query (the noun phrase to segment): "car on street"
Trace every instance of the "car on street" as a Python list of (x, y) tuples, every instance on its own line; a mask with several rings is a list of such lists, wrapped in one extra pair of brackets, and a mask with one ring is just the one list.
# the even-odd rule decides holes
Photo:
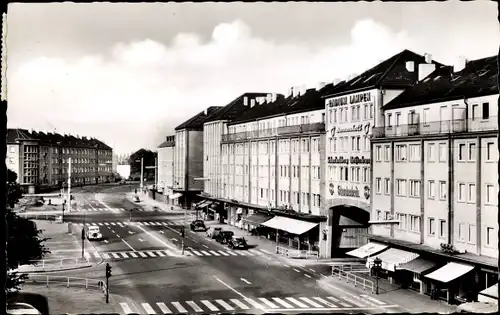
[(248, 245), (244, 237), (242, 237), (232, 236), (231, 239), (228, 240), (228, 247), (232, 249), (247, 249), (248, 247)]
[(216, 238), (218, 234), (222, 231), (222, 228), (220, 227), (212, 227), (214, 228), (208, 227), (207, 230), (206, 235), (207, 237), (212, 239)]
[(89, 241), (94, 240), (100, 240), (102, 239), (102, 235), (98, 226), (88, 226), (86, 230), (86, 236)]
[(203, 221), (201, 220), (195, 220), (191, 222), (190, 227), (192, 231), (206, 231), (207, 229)]
[(15, 303), (9, 303), (7, 306), (7, 310), (6, 314), (10, 315), (25, 314), (32, 314), (41, 315), (41, 312), (30, 304), (17, 302)]
[(215, 240), (220, 243), (223, 244), (227, 244), (230, 239), (234, 236), (234, 232), (230, 231), (222, 231), (216, 236)]

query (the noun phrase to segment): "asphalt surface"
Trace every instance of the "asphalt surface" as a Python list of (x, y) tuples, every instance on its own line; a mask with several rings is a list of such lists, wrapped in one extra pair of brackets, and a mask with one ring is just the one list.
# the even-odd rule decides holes
[[(122, 186), (107, 189), (99, 192), (80, 192), (75, 196), (79, 202), (79, 211), (66, 215), (65, 220), (83, 227), (87, 225), (98, 225), (103, 235), (103, 240), (92, 242), (86, 253), (89, 259), (99, 261), (101, 257), (113, 267), (110, 282), (110, 290), (119, 311), (123, 314), (131, 313), (148, 314), (211, 313), (311, 313), (318, 312), (359, 313), (392, 312), (391, 306), (373, 298), (328, 291), (317, 285), (322, 273), (328, 275), (331, 269), (327, 267), (291, 265), (253, 244), (246, 250), (231, 250), (226, 246), (207, 238), (205, 232), (191, 232), (189, 226), (192, 216), (185, 217), (182, 213), (173, 214), (168, 211), (143, 211), (141, 205), (126, 199), (124, 194), (130, 191), (130, 187)], [(180, 234), (182, 224), (186, 226), (184, 240)]]

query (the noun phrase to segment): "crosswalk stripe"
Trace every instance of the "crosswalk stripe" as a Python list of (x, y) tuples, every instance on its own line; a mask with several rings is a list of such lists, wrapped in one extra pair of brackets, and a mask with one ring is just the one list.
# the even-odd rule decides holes
[(278, 308), (278, 306), (277, 306), (265, 298), (257, 298), (269, 307), (272, 308)]
[(193, 253), (198, 256), (203, 256), (203, 254), (197, 251), (193, 250), (192, 251)]
[(301, 308), (307, 308), (309, 307), (305, 304), (292, 297), (287, 297), (286, 299), (296, 305), (300, 307)]
[(326, 298), (328, 299), (339, 304), (344, 307), (350, 307), (352, 306), (348, 304), (337, 299), (337, 298), (331, 296)]
[(112, 226), (116, 226), (116, 223), (112, 222), (110, 223)]
[(116, 223), (119, 225), (117, 226), (124, 227), (124, 225), (120, 222)]
[(346, 296), (342, 296), (344, 297), (340, 297), (344, 300), (356, 306), (360, 307), (364, 307), (365, 305), (363, 303), (356, 301), (355, 300), (350, 298)]
[(220, 256), (222, 255), (216, 252), (217, 251), (209, 250), (209, 251), (210, 253), (216, 256)]
[(208, 251), (201, 250), (200, 252), (206, 255), (207, 256), (211, 256), (210, 253), (206, 252)]
[(371, 301), (379, 305), (384, 305), (387, 304), (379, 300), (368, 295), (359, 295), (363, 298)]
[(152, 222), (157, 226), (161, 226), (161, 223), (159, 222)]
[(314, 297), (312, 298), (326, 305), (331, 308), (336, 308), (337, 306), (331, 303), (320, 297)]
[(178, 311), (183, 313), (187, 313), (187, 310), (178, 302), (171, 302), (171, 303)]
[(249, 298), (245, 298), (245, 301), (252, 305), (254, 308), (258, 308), (259, 309), (264, 310), (265, 308), (254, 300)]
[(148, 257), (145, 253), (141, 252), (138, 252), (138, 254), (142, 257), (146, 257), (144, 258)]
[(102, 255), (104, 259), (109, 259), (110, 257), (108, 254), (104, 253)]
[(313, 306), (313, 307), (320, 308), (321, 308), (325, 307), (313, 301), (306, 297), (300, 297), (298, 298), (305, 302)]
[(101, 258), (98, 252), (93, 252), (94, 257), (97, 258)]
[(168, 226), (168, 223), (164, 222), (160, 223), (164, 225), (164, 226)]
[(224, 308), (229, 311), (231, 311), (235, 309), (230, 305), (224, 301), (220, 299), (218, 299), (214, 301), (216, 302)]
[(249, 307), (238, 300), (236, 299), (230, 299), (231, 302), (240, 308), (244, 310), (248, 310), (250, 309)]
[(120, 254), (125, 258), (129, 258), (126, 252), (121, 252)]
[(143, 225), (143, 223), (139, 221), (135, 223), (138, 225), (141, 226)]
[(155, 304), (157, 304), (157, 305), (163, 313), (164, 314), (170, 314), (172, 313), (170, 309), (164, 304), (166, 303), (160, 302), (159, 302)]
[(109, 226), (109, 223), (105, 222), (104, 224), (107, 226)]
[(120, 258), (120, 256), (116, 253), (111, 253), (111, 255), (115, 258)]
[(153, 252), (146, 252), (149, 256), (153, 257), (157, 257), (156, 256)]
[(130, 308), (127, 303), (120, 303), (120, 305), (125, 314), (132, 314), (134, 313)]
[(90, 252), (85, 252), (84, 256), (88, 259), (92, 258), (91, 257), (89, 253)]
[(147, 303), (141, 303), (142, 307), (146, 310), (147, 314), (156, 314), (156, 313), (152, 307)]
[(133, 257), (136, 258), (138, 257), (137, 254), (136, 254), (133, 252), (128, 253)]
[(164, 253), (165, 251), (166, 255), (171, 256), (176, 256), (174, 253), (168, 250), (164, 250)]
[(201, 300), (200, 302), (206, 306), (211, 310), (209, 311), (219, 311), (219, 309), (209, 301), (207, 300)]
[(144, 225), (149, 226), (149, 222), (142, 222)]
[(104, 224), (100, 222), (98, 224), (99, 226), (103, 226)]
[(165, 253), (164, 255), (161, 251), (158, 251), (155, 253), (161, 257), (165, 257)]
[(248, 249), (249, 252), (256, 255), (262, 255), (264, 254), (256, 250), (252, 249)]
[(292, 308), (294, 307), (283, 300), (279, 298), (276, 297), (272, 299), (274, 300), (274, 301), (283, 306), (286, 308)]
[(202, 310), (194, 301), (186, 301), (187, 304), (196, 312), (203, 312), (203, 308)]
[(228, 253), (233, 256), (239, 256), (237, 254), (232, 251), (225, 251)]
[(217, 252), (225, 256), (229, 256), (229, 254), (221, 250), (218, 250)]

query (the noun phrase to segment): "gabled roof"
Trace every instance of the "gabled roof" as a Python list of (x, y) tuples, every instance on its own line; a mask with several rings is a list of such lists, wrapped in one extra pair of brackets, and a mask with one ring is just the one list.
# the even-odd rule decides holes
[[(244, 93), (244, 94), (235, 99), (227, 105), (222, 108), (206, 119), (205, 123), (221, 120), (228, 120), (230, 121), (236, 118), (244, 112), (248, 107), (250, 103), (250, 100), (259, 97), (265, 97), (266, 95), (272, 93)], [(247, 97), (248, 101), (247, 105), (244, 104), (244, 98)]]
[(498, 78), (497, 61), (497, 56), (484, 58), (467, 62), (465, 68), (459, 72), (454, 73), (452, 66), (441, 66), (421, 81), (416, 83), (404, 92), (384, 106), (384, 110), (390, 109), (407, 107), (467, 98), (498, 94), (499, 92), (497, 82)]
[(283, 95), (278, 95), (276, 101), (269, 103), (265, 103), (261, 104), (257, 103), (252, 107), (248, 106), (244, 112), (227, 125), (231, 125), (264, 118), (282, 114), (284, 115), (309, 111), (324, 109), (325, 105), (324, 99), (322, 97), (325, 91), (334, 85), (330, 83), (325, 86), (321, 89), (319, 91), (315, 89), (309, 89), (302, 95), (293, 97), (293, 96), (284, 97)]
[[(405, 88), (411, 86), (418, 78), (418, 64), (425, 63), (425, 57), (408, 50), (404, 50), (348, 81), (342, 84), (338, 84), (325, 91), (325, 97), (339, 96), (350, 93), (354, 91), (358, 92), (383, 86), (390, 88)], [(406, 62), (413, 61), (415, 66), (413, 72), (409, 72), (406, 68)], [(437, 67), (443, 65), (437, 62), (432, 61)]]
[(19, 140), (28, 140), (33, 139), (30, 134), (28, 130), (22, 129), (7, 129), (7, 143), (15, 143)]
[(179, 125), (175, 128), (176, 132), (177, 130), (186, 129), (202, 129), (205, 122), (208, 117), (209, 117), (217, 111), (223, 108), (224, 107), (218, 106), (211, 106), (206, 109), (206, 113), (205, 115), (205, 111), (203, 111), (197, 114), (183, 123)]

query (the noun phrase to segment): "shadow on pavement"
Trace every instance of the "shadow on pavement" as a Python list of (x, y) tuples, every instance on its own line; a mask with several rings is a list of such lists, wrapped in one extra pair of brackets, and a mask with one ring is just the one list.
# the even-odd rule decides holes
[(7, 294), (7, 303), (15, 303), (13, 302), (22, 303), (26, 303), (31, 305), (39, 310), (42, 314), (46, 315), (50, 314), (48, 301), (46, 297), (42, 295), (38, 294), (30, 293), (23, 293), (21, 292), (17, 293), (13, 293), (11, 292)]

